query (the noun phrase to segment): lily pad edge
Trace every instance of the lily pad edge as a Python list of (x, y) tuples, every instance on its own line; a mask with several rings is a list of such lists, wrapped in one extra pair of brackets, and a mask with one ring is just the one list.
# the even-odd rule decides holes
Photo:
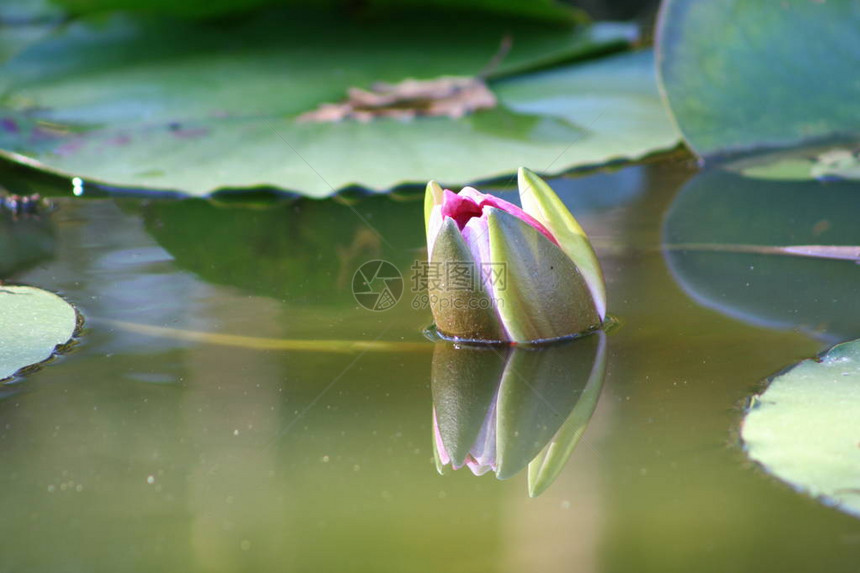
[(48, 357), (43, 360), (22, 367), (7, 377), (0, 379), (0, 388), (22, 383), (25, 377), (38, 371), (54, 362), (59, 358), (71, 352), (79, 343), (84, 331), (85, 319), (80, 310), (59, 293), (27, 284), (2, 282), (0, 287), (22, 287), (37, 288), (53, 295), (61, 299), (72, 308), (75, 314), (75, 326), (71, 336), (66, 342), (56, 345)]

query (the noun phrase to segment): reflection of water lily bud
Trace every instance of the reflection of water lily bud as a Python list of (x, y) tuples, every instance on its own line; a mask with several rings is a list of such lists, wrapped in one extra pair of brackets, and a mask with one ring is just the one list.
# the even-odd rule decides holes
[(546, 183), (530, 171), (520, 168), (519, 189), (522, 209), (508, 202), (468, 187), (456, 194), (430, 181), (424, 201), (430, 273), (434, 274), (428, 282), (431, 307), (439, 332), (446, 336), (468, 340), (499, 341), (533, 341), (560, 338), (588, 331), (600, 325), (605, 317), (605, 291), (602, 274), (594, 252), (584, 232), (558, 197)]
[(605, 333), (598, 333), (563, 344), (544, 347), (457, 346), (447, 343), (438, 344), (434, 353), (432, 372), (434, 444), (438, 470), (442, 473), (447, 466), (457, 469), (467, 466), (476, 476), (492, 471), (500, 479), (510, 478), (528, 466), (530, 496), (538, 495), (557, 477), (581, 436), (596, 406), (605, 374)]

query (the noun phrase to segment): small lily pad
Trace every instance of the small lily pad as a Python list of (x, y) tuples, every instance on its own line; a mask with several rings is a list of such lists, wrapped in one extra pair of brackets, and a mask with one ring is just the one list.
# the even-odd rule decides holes
[(25, 367), (45, 361), (53, 355), (57, 346), (67, 343), (73, 336), (77, 323), (77, 316), (74, 308), (57, 295), (37, 288), (24, 286), (0, 286), (0, 381), (9, 378)]
[(837, 345), (817, 360), (805, 360), (774, 379), (766, 390), (756, 398), (743, 423), (742, 435), (749, 457), (763, 465), (766, 470), (801, 490), (860, 518), (860, 339)]

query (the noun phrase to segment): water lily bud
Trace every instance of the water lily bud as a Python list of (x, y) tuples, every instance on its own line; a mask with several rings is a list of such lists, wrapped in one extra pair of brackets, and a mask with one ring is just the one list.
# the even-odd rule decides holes
[(428, 283), (430, 305), (440, 334), (446, 337), (474, 341), (517, 342), (552, 340), (584, 333), (601, 325), (606, 312), (605, 289), (599, 264), (585, 233), (558, 197), (544, 181), (528, 170), (519, 168), (519, 189), (522, 208), (467, 186), (457, 194), (442, 188), (434, 181), (428, 182), (425, 200), (425, 215), (429, 264), (434, 276)]

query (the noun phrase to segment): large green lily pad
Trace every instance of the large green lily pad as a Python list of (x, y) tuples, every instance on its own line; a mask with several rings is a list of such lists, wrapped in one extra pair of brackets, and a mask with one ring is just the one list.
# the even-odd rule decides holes
[(45, 0), (4, 0), (0, 5), (0, 64), (11, 58), (27, 46), (41, 40), (60, 24), (62, 11)]
[(755, 400), (743, 423), (742, 436), (749, 456), (764, 466), (766, 470), (799, 489), (860, 517), (860, 339), (835, 346), (818, 360), (805, 360), (773, 380), (765, 391)]
[(666, 0), (663, 4), (658, 33), (658, 59), (662, 85), (674, 116), (688, 144), (700, 155), (740, 151), (758, 147), (790, 146), (806, 140), (831, 136), (860, 134), (860, 114), (856, 111), (860, 93), (857, 71), (860, 64), (860, 8), (855, 0), (780, 0)]
[(42, 39), (50, 33), (53, 28), (51, 24), (40, 23), (36, 24), (30, 24), (11, 27), (0, 25), (0, 64), (11, 58), (28, 46)]
[(0, 380), (11, 377), (22, 368), (39, 363), (51, 357), (57, 346), (67, 343), (75, 332), (77, 320), (75, 310), (66, 302), (56, 295), (36, 288), (23, 286), (0, 286)]
[[(543, 172), (633, 158), (674, 146), (680, 139), (659, 102), (651, 52), (628, 54), (552, 71), (511, 78), (512, 74), (621, 47), (632, 35), (628, 26), (606, 25), (570, 30), (487, 19), (480, 25), (464, 21), (393, 22), (350, 26), (335, 21), (291, 18), (284, 13), (224, 28), (209, 24), (120, 18), (72, 25), (49, 40), (30, 46), (0, 70), (0, 146), (14, 159), (114, 186), (181, 191), (200, 196), (218, 189), (271, 186), (321, 198), (353, 184), (376, 190), (434, 178), (453, 184), (504, 175), (523, 164)], [(373, 82), (475, 75), (485, 66), (507, 35), (514, 48), (490, 77), (490, 87), (501, 102), (498, 107), (461, 118), (380, 119), (369, 122), (306, 123), (295, 118), (325, 102), (341, 101), (350, 86), (369, 87)]]
[(63, 17), (64, 11), (56, 3), (49, 0), (4, 0), (0, 8), (0, 31), (23, 24), (29, 24), (41, 21), (57, 20)]

